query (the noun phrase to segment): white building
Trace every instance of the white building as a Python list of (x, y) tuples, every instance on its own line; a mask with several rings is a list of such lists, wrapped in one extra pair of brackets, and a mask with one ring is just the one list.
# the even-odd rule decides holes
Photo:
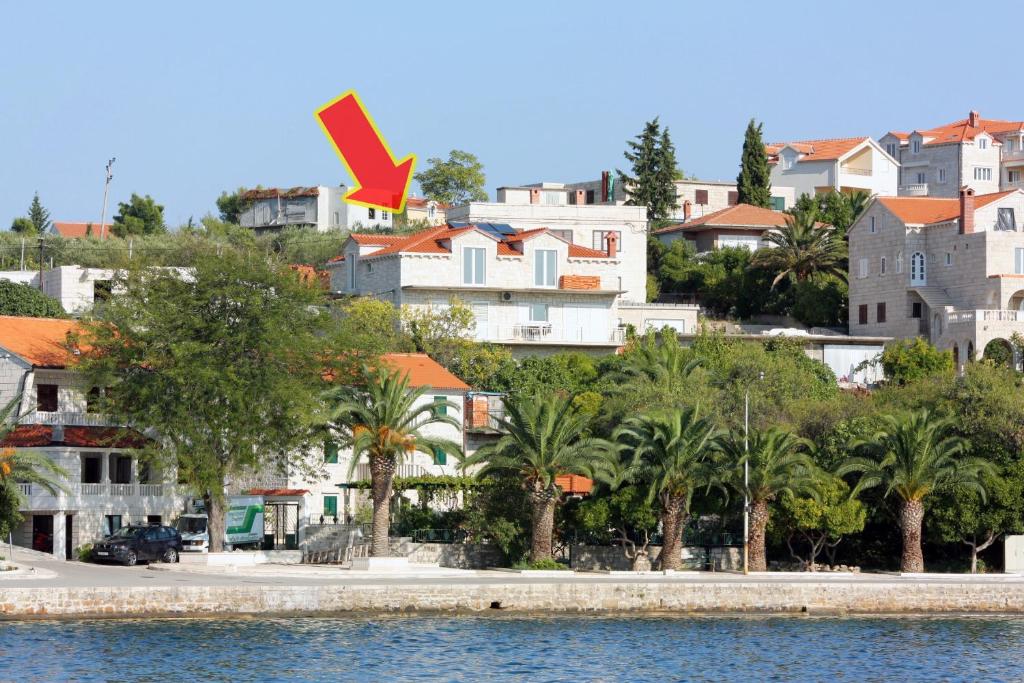
[(781, 212), (745, 204), (738, 204), (701, 217), (691, 217), (687, 214), (685, 222), (665, 227), (654, 232), (657, 239), (667, 246), (680, 239), (684, 239), (691, 243), (698, 254), (726, 247), (741, 247), (753, 251), (771, 245), (767, 240), (767, 235), (772, 232), (776, 232), (786, 225), (787, 214)]
[(19, 422), (0, 443), (0, 449), (29, 450), (47, 455), (68, 473), (63, 492), (53, 495), (36, 484), (18, 483), (28, 502), (21, 509), (26, 520), (14, 531), (15, 543), (66, 558), (73, 558), (73, 550), (129, 523), (168, 522), (182, 507), (171, 476), (137, 459), (133, 450), (145, 445), (147, 438), (138, 432), (111, 424), (103, 415), (95, 413), (94, 390), (89, 390), (68, 366), (67, 335), (76, 329), (75, 321), (0, 316), (0, 406), (20, 397)]
[(280, 230), (289, 227), (312, 228), (319, 232), (331, 230), (374, 229), (390, 229), (394, 226), (391, 212), (348, 203), (342, 199), (349, 190), (345, 185), (333, 187), (325, 186), (255, 189), (244, 192), (241, 196), (244, 206), (239, 216), (240, 226), (256, 229), (257, 233)]
[(971, 111), (967, 118), (930, 129), (920, 129), (909, 132), (889, 132), (879, 140), (891, 156), (897, 157), (901, 165), (900, 195), (957, 198), (960, 186), (969, 186), (979, 195), (1024, 187), (1024, 121), (984, 119), (977, 111)]
[(772, 143), (765, 146), (772, 166), (771, 181), (773, 187), (780, 186), (793, 188), (796, 198), (805, 193), (812, 196), (833, 191), (843, 192), (864, 191), (871, 195), (896, 196), (900, 165), (880, 144), (869, 137), (814, 140)]

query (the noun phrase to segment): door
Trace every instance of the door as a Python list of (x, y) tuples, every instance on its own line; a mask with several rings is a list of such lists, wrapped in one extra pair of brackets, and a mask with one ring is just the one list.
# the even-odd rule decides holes
[(915, 252), (911, 258), (911, 286), (926, 286), (926, 264), (925, 255), (920, 252)]
[(33, 515), (32, 523), (33, 527), (32, 534), (32, 549), (39, 552), (53, 553), (53, 519), (52, 515)]
[(473, 302), (471, 306), (475, 322), (475, 335), (476, 339), (481, 341), (489, 339), (489, 302)]
[(73, 515), (68, 514), (65, 519), (65, 560), (73, 560)]

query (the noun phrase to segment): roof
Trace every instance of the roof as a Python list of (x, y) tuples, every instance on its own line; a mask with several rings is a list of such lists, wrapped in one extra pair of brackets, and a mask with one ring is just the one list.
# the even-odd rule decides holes
[(425, 387), (439, 390), (468, 391), (470, 387), (464, 382), (445, 368), (425, 354), (419, 353), (391, 353), (382, 355), (381, 360), (384, 365), (407, 376), (411, 387)]
[(698, 231), (716, 228), (749, 228), (763, 231), (768, 229), (786, 226), (786, 213), (742, 203), (705, 215), (684, 223), (675, 224), (655, 231), (655, 234), (660, 234), (689, 231)]
[(130, 428), (85, 426), (64, 426), (62, 440), (55, 441), (53, 437), (54, 426), (35, 424), (18, 425), (5, 436), (0, 445), (4, 447), (36, 447), (59, 446), (109, 448), (144, 448), (150, 440), (140, 433)]
[(85, 222), (52, 221), (52, 230), (65, 239), (92, 237), (98, 239), (106, 239), (110, 237), (112, 224), (103, 222), (101, 231), (101, 223)]
[(66, 366), (69, 356), (66, 346), (68, 334), (81, 329), (76, 321), (71, 320), (9, 316), (0, 316), (0, 347), (16, 355), (36, 367), (62, 368)]
[[(983, 132), (993, 135), (1009, 132), (1024, 130), (1024, 121), (1015, 121), (995, 119), (984, 119), (976, 112), (972, 112), (970, 117), (928, 129), (922, 129), (913, 131), (925, 138), (925, 145), (936, 145), (958, 143), (973, 140), (978, 135)], [(890, 133), (898, 137), (906, 134)]]
[[(908, 197), (879, 197), (878, 201), (907, 225), (924, 225), (947, 222), (958, 219), (960, 215), (960, 198)], [(1016, 190), (1001, 192), (975, 196), (975, 209), (981, 208), (1018, 191)]]
[(290, 188), (264, 188), (254, 189), (246, 191), (241, 194), (241, 199), (248, 200), (254, 200), (272, 198), (278, 198), (313, 197), (319, 196), (319, 188), (315, 186), (309, 187), (299, 186)]
[(419, 209), (420, 208), (424, 209), (428, 207), (431, 202), (433, 202), (437, 208), (444, 209), (449, 208), (447, 204), (435, 200), (431, 200), (427, 198), (408, 197), (406, 201), (406, 206)]
[(775, 156), (785, 147), (791, 147), (803, 154), (798, 161), (803, 162), (831, 160), (837, 160), (871, 138), (864, 136), (858, 137), (826, 139), (772, 143), (766, 144), (766, 151), (768, 155)]

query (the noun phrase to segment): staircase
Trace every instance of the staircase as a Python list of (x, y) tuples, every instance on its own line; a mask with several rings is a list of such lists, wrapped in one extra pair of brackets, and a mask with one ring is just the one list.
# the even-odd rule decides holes
[(932, 311), (944, 311), (947, 307), (955, 309), (955, 305), (944, 288), (936, 286), (913, 286), (910, 291), (916, 292)]

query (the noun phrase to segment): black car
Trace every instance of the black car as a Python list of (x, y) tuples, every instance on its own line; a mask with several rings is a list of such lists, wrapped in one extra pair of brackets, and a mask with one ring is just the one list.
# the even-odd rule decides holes
[(178, 562), (182, 544), (181, 534), (173, 527), (158, 525), (130, 525), (121, 528), (111, 535), (94, 545), (91, 555), (92, 561), (116, 561), (132, 567), (140, 561), (158, 560), (170, 563)]

